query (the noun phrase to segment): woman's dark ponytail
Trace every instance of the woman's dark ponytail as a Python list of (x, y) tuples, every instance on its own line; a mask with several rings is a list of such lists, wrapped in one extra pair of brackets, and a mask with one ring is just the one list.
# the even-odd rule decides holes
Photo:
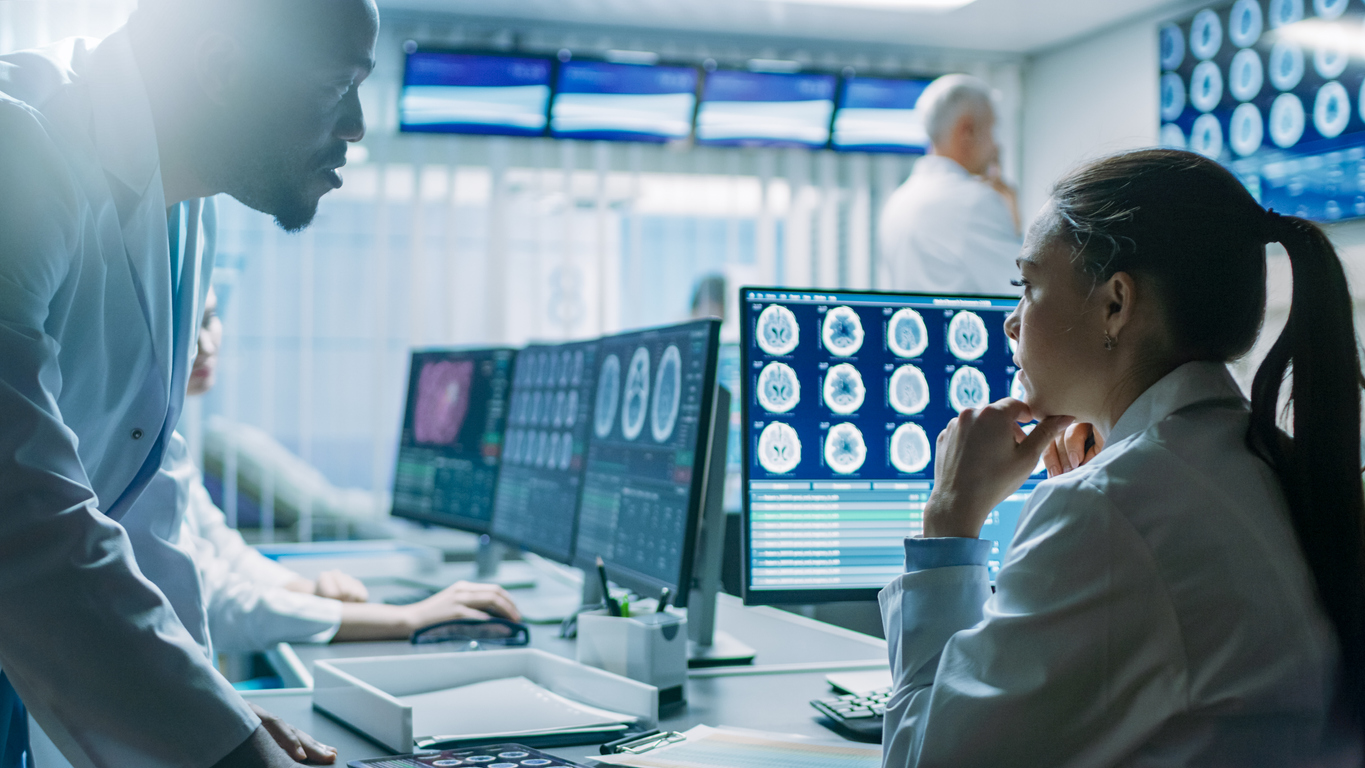
[[(1340, 260), (1323, 230), (1306, 220), (1267, 213), (1265, 240), (1280, 242), (1288, 252), (1293, 274), (1292, 302), (1287, 323), (1254, 377), (1249, 443), (1274, 466), (1284, 485), (1297, 538), (1315, 579), (1320, 598), (1341, 639), (1345, 688), (1342, 702), (1357, 719), (1365, 714), (1365, 509), (1359, 465), (1361, 369), (1353, 321), (1353, 303)], [(1292, 440), (1277, 427), (1281, 387), (1287, 373), (1291, 373)]]

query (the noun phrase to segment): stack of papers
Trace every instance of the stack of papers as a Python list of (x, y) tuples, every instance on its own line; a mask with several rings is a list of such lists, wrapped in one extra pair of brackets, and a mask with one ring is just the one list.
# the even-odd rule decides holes
[(686, 732), (686, 740), (637, 755), (617, 755), (601, 758), (603, 764), (633, 768), (881, 768), (882, 747), (804, 738), (800, 736), (698, 726)]
[(446, 743), (500, 739), (515, 741), (529, 737), (589, 733), (609, 733), (623, 731), (637, 720), (634, 716), (589, 706), (553, 693), (525, 677), (510, 677), (402, 697), (398, 700), (412, 707), (412, 731), (416, 746), (425, 749)]

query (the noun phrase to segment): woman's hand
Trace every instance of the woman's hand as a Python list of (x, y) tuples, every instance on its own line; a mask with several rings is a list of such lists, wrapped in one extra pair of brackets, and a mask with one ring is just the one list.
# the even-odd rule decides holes
[(461, 581), (424, 600), (406, 607), (411, 610), (412, 631), (441, 622), (462, 618), (485, 619), (492, 615), (520, 622), (521, 616), (509, 594), (501, 587), (495, 584), (475, 583)]
[(1075, 469), (1089, 462), (1104, 447), (1104, 439), (1089, 423), (1073, 423), (1045, 449), (1042, 457), (1049, 477), (1055, 477)]
[(315, 592), (317, 596), (339, 600), (345, 602), (353, 602), (362, 603), (368, 600), (368, 590), (361, 581), (339, 570), (332, 570), (321, 573), (316, 580)]
[(1026, 403), (1007, 397), (980, 409), (967, 409), (951, 420), (937, 439), (934, 489), (923, 513), (924, 537), (953, 537), (978, 538), (985, 519), (996, 506), (1017, 490), (1035, 469), (1044, 450), (1058, 439), (1073, 420), (1070, 416), (1053, 416), (1043, 420), (1031, 433), (1025, 434), (1019, 423), (1034, 419)]

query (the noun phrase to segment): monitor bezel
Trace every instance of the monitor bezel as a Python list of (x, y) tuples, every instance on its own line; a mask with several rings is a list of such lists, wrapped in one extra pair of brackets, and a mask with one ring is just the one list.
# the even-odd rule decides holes
[(751, 462), (749, 369), (751, 364), (750, 353), (754, 330), (744, 308), (749, 291), (793, 294), (826, 293), (842, 296), (854, 295), (875, 299), (879, 297), (907, 297), (1009, 300), (1018, 301), (1020, 297), (1002, 294), (885, 291), (856, 289), (806, 289), (786, 287), (742, 286), (739, 290), (741, 363), (742, 376), (740, 381), (742, 482), (741, 489), (741, 550), (742, 600), (745, 605), (819, 604), (837, 602), (873, 601), (883, 587), (864, 587), (825, 589), (804, 587), (787, 589), (754, 589), (751, 584), (751, 500), (749, 491)]
[[(413, 51), (404, 51), (403, 72), (398, 88), (397, 121), (399, 134), (459, 135), (472, 136), (501, 136), (532, 139), (549, 137), (550, 133), (550, 118), (558, 74), (558, 60), (552, 56), (479, 47), (469, 47), (433, 45), (424, 45), (419, 42)], [(548, 62), (551, 67), (547, 85), (549, 91), (543, 113), (546, 125), (537, 133), (513, 130), (501, 131), (474, 131), (415, 128), (404, 122), (402, 116), (402, 98), (407, 87), (408, 63), (411, 56), (424, 53), (469, 55), (496, 58), (509, 58), (534, 60)]]
[[(483, 535), (491, 532), (493, 513), (496, 509), (497, 478), (501, 476), (503, 451), (508, 413), (505, 408), (502, 418), (502, 428), (499, 438), (496, 473), (488, 520), (484, 521), (461, 515), (454, 516), (430, 514), (418, 512), (400, 512), (396, 509), (394, 499), (390, 498), (389, 513), (392, 517)], [(519, 352), (518, 348), (501, 346), (493, 347), (456, 346), (452, 347), (428, 347), (412, 348), (409, 353), (408, 376), (404, 391), (405, 397), (398, 444), (394, 455), (395, 473), (393, 483), (397, 480), (396, 466), (403, 447), (403, 432), (408, 426), (409, 410), (416, 405), (411, 402), (413, 397), (413, 377), (417, 356), (421, 354), (461, 354), (484, 353), (495, 355), (500, 352), (510, 352), (513, 374)]]
[[(666, 586), (672, 594), (674, 607), (687, 608), (696, 558), (697, 542), (706, 499), (707, 468), (711, 447), (717, 384), (716, 377), (721, 321), (713, 317), (669, 325), (638, 329), (602, 337), (599, 343), (616, 338), (652, 332), (669, 331), (696, 325), (708, 327), (708, 345), (704, 370), (703, 388), (698, 431), (698, 449), (694, 453), (692, 476), (678, 583), (671, 583), (604, 559), (604, 565), (609, 579), (620, 586), (647, 597), (658, 597)], [(584, 578), (596, 578), (596, 552), (591, 555), (577, 551), (577, 530), (575, 540), (574, 565), (584, 571)]]

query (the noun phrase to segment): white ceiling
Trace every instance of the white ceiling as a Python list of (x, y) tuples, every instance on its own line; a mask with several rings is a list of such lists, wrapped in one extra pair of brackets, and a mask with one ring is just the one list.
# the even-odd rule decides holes
[(594, 26), (626, 27), (659, 32), (687, 32), (886, 44), (945, 49), (961, 49), (1014, 54), (1033, 53), (1135, 17), (1191, 5), (1189, 0), (979, 0), (950, 12), (908, 11), (784, 2), (780, 0), (378, 0), (381, 8), (429, 11), (545, 25), (560, 23)]

